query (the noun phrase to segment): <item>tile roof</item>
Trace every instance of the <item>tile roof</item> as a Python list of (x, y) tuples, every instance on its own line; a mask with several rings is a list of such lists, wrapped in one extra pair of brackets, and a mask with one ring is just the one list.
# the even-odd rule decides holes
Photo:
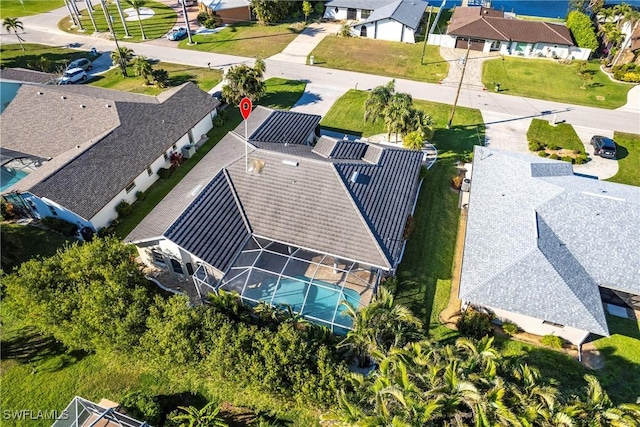
[[(251, 235), (251, 230), (243, 215), (240, 204), (236, 197), (227, 172), (224, 170), (219, 172), (164, 234), (169, 239), (187, 251), (195, 255), (220, 271), (226, 271), (236, 254), (244, 245), (246, 241)], [(199, 230), (195, 234), (192, 230)]]
[(460, 299), (528, 315), (604, 335), (609, 334), (599, 294), (598, 285), (640, 295), (640, 263), (635, 242), (640, 241), (640, 188), (586, 178), (574, 175), (570, 164), (530, 156), (477, 147), (475, 152), (460, 289)]
[(567, 45), (573, 45), (571, 34), (567, 27), (563, 25), (538, 21), (528, 21), (509, 18), (505, 18), (503, 12), (482, 7), (456, 7), (447, 30), (447, 34), (457, 36), (484, 39), (536, 43), (540, 42)]
[(321, 116), (309, 114), (284, 111), (273, 111), (266, 119), (249, 137), (249, 141), (253, 144), (259, 147), (261, 142), (288, 144), (298, 144), (302, 145), (306, 144), (308, 136), (313, 132), (321, 120)]
[[(145, 102), (113, 101), (66, 93), (67, 101), (83, 102), (86, 108), (81, 108), (74, 102), (67, 104), (60, 100), (61, 109), (66, 109), (66, 119), (60, 122), (69, 122), (68, 117), (74, 117), (76, 104), (80, 112), (92, 107), (95, 116), (101, 116), (101, 123), (106, 122), (101, 129), (90, 129), (92, 121), (89, 117), (83, 127), (79, 124), (77, 129), (83, 129), (83, 138), (94, 132), (108, 130), (93, 140), (80, 146), (78, 155), (69, 155), (74, 149), (69, 149), (57, 157), (65, 159), (66, 164), (58, 164), (56, 170), (48, 170), (49, 175), (35, 183), (29, 180), (38, 170), (17, 183), (22, 191), (30, 191), (40, 197), (45, 197), (62, 205), (84, 218), (90, 219), (97, 213), (149, 165), (218, 105), (212, 97), (192, 83), (187, 83), (172, 91), (170, 96), (151, 102), (145, 97)], [(48, 113), (31, 122), (28, 132), (42, 126), (53, 130), (59, 126), (50, 127), (51, 117)], [(65, 139), (73, 141), (74, 136), (68, 129), (75, 126), (77, 120), (65, 127), (69, 135)], [(41, 144), (50, 144), (53, 139), (42, 136)], [(44, 97), (51, 89), (47, 86)], [(74, 108), (74, 113), (69, 112), (68, 108)], [(51, 114), (59, 114), (52, 109)], [(108, 129), (112, 122), (116, 125)], [(40, 95), (31, 95), (32, 99)], [(78, 142), (85, 141), (77, 137)]]
[(368, 144), (354, 141), (340, 140), (323, 136), (319, 138), (312, 151), (322, 157), (334, 159), (342, 159), (361, 160), (368, 148)]
[(21, 82), (26, 82), (44, 84), (54, 84), (58, 77), (59, 76), (55, 74), (26, 69), (17, 67), (18, 68), (12, 68), (0, 69), (0, 79)]

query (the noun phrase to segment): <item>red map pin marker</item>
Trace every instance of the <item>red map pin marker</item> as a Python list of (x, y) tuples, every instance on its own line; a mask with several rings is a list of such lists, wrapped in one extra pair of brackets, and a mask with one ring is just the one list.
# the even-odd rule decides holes
[(244, 97), (240, 102), (239, 106), (241, 114), (245, 121), (248, 119), (251, 113), (252, 109), (252, 103), (250, 99), (246, 97)]

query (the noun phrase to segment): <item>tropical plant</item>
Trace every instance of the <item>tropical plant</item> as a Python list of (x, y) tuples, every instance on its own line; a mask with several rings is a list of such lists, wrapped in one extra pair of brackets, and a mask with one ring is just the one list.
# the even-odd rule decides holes
[(148, 0), (126, 0), (127, 3), (135, 9), (137, 15), (140, 28), (141, 32), (141, 38), (146, 41), (146, 35), (145, 35), (141, 17), (140, 14), (140, 8), (144, 7), (146, 5), (147, 1)]
[(122, 65), (121, 60), (125, 66), (129, 63), (134, 56), (134, 52), (129, 48), (125, 47), (121, 47), (113, 51), (112, 51), (110, 56), (113, 65)]
[(146, 57), (141, 55), (139, 55), (134, 58), (133, 63), (133, 67), (135, 75), (143, 77), (145, 84), (149, 84), (149, 79), (152, 75), (153, 69), (150, 63)]
[(251, 0), (251, 9), (253, 14), (257, 17), (260, 24), (265, 25), (270, 24), (284, 19), (297, 7), (296, 2), (293, 2), (285, 0)]
[(17, 18), (12, 18), (8, 17), (3, 19), (2, 23), (3, 27), (8, 33), (13, 31), (16, 36), (21, 47), (22, 51), (26, 51), (22, 42), (24, 41), (18, 34), (18, 30), (23, 30), (23, 23)]
[(424, 141), (422, 136), (418, 131), (414, 131), (409, 133), (403, 137), (403, 146), (410, 150), (414, 150), (418, 151), (422, 149)]
[(350, 25), (347, 23), (345, 23), (340, 26), (337, 35), (344, 38), (348, 38), (353, 37), (352, 29)]
[(161, 69), (156, 69), (152, 70), (151, 74), (155, 84), (159, 87), (161, 88), (165, 88), (168, 86), (169, 82), (169, 75), (167, 70), (163, 69), (159, 68)]
[(313, 11), (313, 7), (309, 1), (308, 0), (304, 0), (302, 3), (302, 11), (305, 17), (305, 22), (307, 22), (308, 18), (311, 14)]
[(243, 98), (247, 97), (254, 102), (261, 98), (264, 94), (266, 89), (263, 78), (264, 72), (264, 62), (261, 60), (256, 60), (256, 66), (252, 68), (244, 64), (231, 67), (225, 76), (226, 83), (223, 87), (222, 94), (225, 99), (238, 105)]
[(177, 407), (184, 413), (172, 416), (171, 420), (182, 427), (227, 427), (228, 425), (223, 418), (219, 415), (221, 410), (219, 403), (212, 401), (200, 409), (193, 406), (185, 407), (181, 406)]
[(366, 122), (370, 121), (374, 123), (379, 119), (383, 119), (384, 117), (385, 110), (392, 96), (395, 92), (395, 80), (392, 80), (383, 86), (377, 86), (371, 90), (365, 102), (364, 121)]
[(640, 404), (626, 404), (614, 405), (596, 377), (591, 375), (584, 375), (587, 382), (586, 399), (577, 399), (571, 407), (577, 413), (576, 418), (580, 420), (585, 426), (594, 427), (603, 427), (607, 426), (618, 427), (636, 427), (640, 426)]

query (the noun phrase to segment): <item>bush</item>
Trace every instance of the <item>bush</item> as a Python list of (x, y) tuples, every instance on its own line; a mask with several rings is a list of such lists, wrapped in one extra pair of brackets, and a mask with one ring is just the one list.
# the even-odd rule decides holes
[(43, 225), (44, 225), (51, 230), (58, 232), (66, 236), (75, 236), (78, 229), (77, 225), (59, 218), (49, 217), (44, 217), (41, 221)]
[(157, 173), (160, 179), (166, 179), (170, 177), (173, 171), (171, 169), (165, 168), (160, 168)]
[(169, 80), (169, 75), (167, 70), (163, 69), (154, 69), (151, 74), (156, 85), (160, 88), (165, 88), (168, 86)]
[(140, 201), (144, 200), (146, 196), (145, 192), (141, 191), (137, 191), (136, 194), (136, 198), (139, 202)]
[(573, 11), (568, 14), (566, 21), (566, 25), (572, 34), (576, 42), (579, 47), (594, 50), (598, 48), (599, 44), (593, 24), (589, 16), (579, 11)]
[(121, 400), (121, 405), (125, 410), (127, 414), (136, 419), (144, 420), (152, 425), (159, 425), (162, 409), (161, 405), (155, 397), (142, 391), (134, 391), (126, 394)]
[(487, 335), (491, 335), (493, 330), (491, 325), (492, 315), (478, 311), (472, 307), (468, 307), (466, 311), (461, 316), (456, 325), (459, 331), (462, 335), (479, 339)]
[(8, 219), (12, 219), (18, 216), (15, 209), (15, 205), (11, 203), (6, 201), (4, 198), (0, 198), (0, 212), (1, 220)]
[(221, 117), (217, 116), (215, 116), (212, 122), (214, 127), (220, 127), (224, 125), (224, 121)]
[(558, 150), (562, 148), (558, 145), (554, 143), (551, 143), (547, 145), (547, 148), (551, 150)]
[(115, 208), (116, 212), (117, 212), (119, 217), (123, 218), (131, 214), (132, 210), (131, 204), (126, 201), (127, 200), (122, 200)]
[(503, 322), (502, 327), (503, 330), (507, 335), (512, 336), (516, 334), (519, 330), (518, 326), (516, 324), (508, 322)]
[(198, 24), (203, 25), (206, 20), (211, 18), (210, 17), (209, 14), (205, 12), (201, 12), (197, 15), (196, 19), (198, 23)]
[(542, 337), (541, 342), (544, 345), (553, 348), (559, 349), (563, 347), (564, 341), (561, 337), (554, 335), (546, 335)]
[(556, 154), (554, 153), (550, 155), (549, 158), (555, 160), (556, 160), (560, 157)]
[(587, 162), (588, 160), (588, 158), (586, 154), (584, 154), (576, 156), (575, 161), (576, 164), (583, 164)]
[(565, 156), (561, 157), (561, 160), (567, 162), (572, 163), (574, 162), (574, 158), (570, 156)]
[(531, 141), (529, 141), (529, 150), (532, 151), (537, 151), (544, 150), (545, 146), (542, 142), (535, 140)]
[(612, 71), (615, 79), (623, 81), (635, 83), (640, 82), (640, 65), (633, 63), (629, 63), (622, 65), (613, 67)]
[(412, 235), (414, 231), (416, 226), (414, 216), (410, 214), (407, 217), (407, 219), (403, 233), (403, 239), (405, 240), (409, 239)]
[(538, 154), (540, 157), (547, 157), (549, 156), (549, 152), (548, 154), (547, 152), (543, 150), (544, 151), (539, 151)]
[(457, 189), (460, 189), (463, 181), (463, 177), (459, 175), (457, 175), (453, 177), (452, 182), (453, 187)]

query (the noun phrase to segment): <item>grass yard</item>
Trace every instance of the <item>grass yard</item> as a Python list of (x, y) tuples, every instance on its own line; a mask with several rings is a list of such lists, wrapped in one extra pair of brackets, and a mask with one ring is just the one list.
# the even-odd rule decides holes
[[(200, 89), (207, 91), (211, 89), (221, 81), (222, 77), (222, 72), (217, 69), (211, 70), (207, 68), (194, 66), (161, 62), (152, 64), (154, 69), (162, 68), (169, 72), (169, 87), (178, 86), (188, 81), (196, 83)], [(154, 96), (166, 90), (152, 85), (145, 85), (144, 79), (135, 75), (132, 66), (128, 66), (127, 70), (129, 77), (123, 78), (119, 68), (113, 68), (89, 81), (89, 84), (94, 86), (130, 92), (145, 94)]]
[[(37, 44), (24, 44), (25, 51), (21, 51), (20, 44), (7, 44), (0, 45), (0, 65), (4, 68), (12, 68), (17, 67), (35, 69), (41, 71), (53, 72), (58, 69), (63, 70), (69, 62), (75, 59), (83, 57), (88, 57), (88, 52), (59, 47), (54, 47)], [(35, 62), (43, 62), (50, 67), (45, 70), (40, 70)]]
[(41, 256), (45, 257), (53, 255), (57, 250), (73, 240), (55, 232), (32, 226), (27, 226), (6, 222), (2, 222), (0, 226), (2, 230), (1, 246), (2, 258), (2, 269), (8, 273), (15, 267), (28, 260), (37, 256)]
[(616, 182), (631, 185), (640, 186), (640, 170), (638, 166), (640, 163), (640, 135), (619, 132), (615, 132), (614, 137), (617, 146), (618, 172), (616, 175), (608, 179), (608, 181)]
[(249, 22), (243, 22), (228, 26), (217, 33), (209, 34), (198, 34), (193, 36), (194, 45), (189, 45), (186, 39), (179, 42), (180, 48), (209, 52), (257, 58), (266, 58), (281, 52), (304, 28), (303, 23), (288, 23), (264, 26)]
[(559, 123), (553, 126), (547, 120), (537, 119), (533, 119), (527, 133), (527, 139), (529, 143), (529, 150), (553, 159), (560, 159), (581, 164), (587, 161), (588, 157), (585, 151), (584, 145), (575, 131), (572, 125), (567, 123)]
[[(471, 153), (473, 146), (484, 140), (484, 125), (479, 110), (458, 107), (451, 130), (445, 129), (451, 106), (427, 101), (414, 100), (414, 105), (426, 111), (434, 120), (436, 129), (433, 142), (438, 148), (438, 162), (425, 174), (415, 214), (416, 229), (406, 248), (403, 260), (398, 270), (399, 283), (396, 300), (412, 309), (430, 328), (432, 335), (437, 339), (454, 333), (441, 325), (437, 316), (447, 306), (451, 286), (452, 268), (459, 217), (458, 194), (450, 190), (450, 182), (455, 173), (455, 162)], [(385, 132), (382, 122), (373, 124), (363, 122), (364, 104), (369, 92), (350, 90), (337, 101), (322, 121), (321, 126), (340, 132), (368, 136)]]
[(0, 8), (0, 20), (9, 17), (13, 18), (18, 17), (23, 17), (47, 12), (64, 6), (64, 2), (60, 0), (2, 0), (2, 4)]
[[(121, 238), (126, 237), (142, 220), (171, 190), (215, 145), (221, 139), (231, 130), (235, 128), (242, 120), (238, 108), (230, 105), (227, 109), (227, 117), (223, 126), (218, 128), (212, 128), (208, 133), (208, 140), (195, 154), (192, 158), (187, 161), (180, 167), (167, 179), (159, 179), (146, 191), (144, 200), (135, 202), (131, 214), (119, 221), (114, 230), (116, 235)], [(276, 78), (272, 78), (265, 81), (267, 88), (267, 93), (257, 104), (272, 108), (288, 109), (292, 107), (302, 94), (306, 86), (305, 82), (292, 81)]]
[(310, 54), (314, 56), (314, 62), (316, 66), (388, 76), (394, 78), (402, 78), (435, 83), (446, 77), (450, 65), (439, 55), (439, 46), (427, 46), (424, 61), (425, 65), (421, 65), (421, 59), (423, 44), (419, 43), (411, 44), (377, 40), (356, 37), (350, 38), (344, 38), (336, 36), (326, 36)]
[[(152, 9), (155, 13), (152, 17), (142, 20), (142, 25), (147, 39), (156, 39), (165, 35), (177, 23), (177, 14), (170, 6), (152, 0), (148, 0), (144, 7)], [(113, 26), (118, 39), (130, 42), (138, 42), (142, 41), (139, 20), (125, 21), (131, 37), (132, 38), (124, 38), (126, 34), (115, 3), (111, 2), (107, 7), (108, 12), (113, 18)], [(90, 18), (86, 10), (81, 12), (81, 24), (86, 31), (82, 32), (77, 28), (71, 28), (71, 22), (69, 16), (67, 16), (58, 22), (58, 28), (63, 31), (74, 34), (91, 34), (95, 31)], [(94, 4), (94, 19), (99, 32), (109, 32), (108, 26), (104, 13), (100, 4)], [(126, 2), (121, 2), (123, 11), (130, 7)]]
[(583, 82), (577, 71), (577, 60), (573, 64), (567, 65), (545, 59), (504, 58), (484, 61), (482, 80), (485, 87), (493, 87), (496, 82), (500, 83), (500, 93), (541, 99), (565, 103), (583, 105), (612, 109), (625, 105), (627, 98), (627, 93), (632, 85), (613, 82), (603, 73), (599, 69), (598, 61), (590, 61), (587, 68), (593, 77), (586, 89), (581, 89)]

